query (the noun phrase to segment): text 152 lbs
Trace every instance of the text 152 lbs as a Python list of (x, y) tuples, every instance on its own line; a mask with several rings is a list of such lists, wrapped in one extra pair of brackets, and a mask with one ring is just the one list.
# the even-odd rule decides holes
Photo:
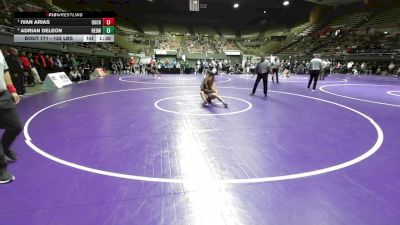
[(54, 40), (58, 41), (73, 40), (73, 37), (71, 36), (54, 36)]

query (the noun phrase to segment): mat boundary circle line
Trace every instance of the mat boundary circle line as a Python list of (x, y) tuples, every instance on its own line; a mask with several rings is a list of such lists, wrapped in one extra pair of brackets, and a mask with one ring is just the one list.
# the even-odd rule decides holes
[[(302, 97), (328, 103), (347, 109), (361, 116), (371, 123), (377, 132), (377, 139), (374, 145), (367, 151), (361, 155), (355, 158), (340, 164), (320, 169), (304, 172), (278, 176), (256, 178), (234, 179), (213, 180), (214, 183), (227, 184), (238, 184), (261, 183), (279, 181), (302, 178), (323, 174), (339, 170), (356, 164), (366, 159), (378, 151), (382, 144), (384, 139), (384, 135), (380, 126), (370, 117), (359, 111), (344, 105), (331, 101), (313, 97), (294, 93), (278, 91), (270, 91), (270, 92)], [(151, 87), (147, 88), (143, 88), (125, 89), (91, 94), (78, 97), (62, 101), (43, 108), (32, 115), (27, 121), (24, 126), (24, 130), (23, 131), (25, 139), (25, 143), (33, 150), (39, 154), (53, 161), (63, 165), (84, 171), (107, 176), (132, 180), (153, 182), (166, 183), (171, 183), (182, 184), (189, 183), (192, 182), (184, 179), (161, 178), (131, 175), (107, 171), (91, 168), (67, 161), (54, 156), (42, 150), (33, 143), (29, 133), (29, 126), (33, 119), (42, 112), (52, 107), (68, 102), (89, 97), (106, 94), (142, 90), (160, 89), (177, 88), (175, 87)], [(220, 87), (220, 89), (227, 89), (250, 90), (252, 88), (224, 87)]]

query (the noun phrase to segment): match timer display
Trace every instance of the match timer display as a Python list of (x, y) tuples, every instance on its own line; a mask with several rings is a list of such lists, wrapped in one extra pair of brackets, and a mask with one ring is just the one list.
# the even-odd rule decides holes
[(16, 12), (14, 15), (14, 41), (17, 42), (114, 42), (115, 24), (115, 13), (111, 12), (31, 12)]

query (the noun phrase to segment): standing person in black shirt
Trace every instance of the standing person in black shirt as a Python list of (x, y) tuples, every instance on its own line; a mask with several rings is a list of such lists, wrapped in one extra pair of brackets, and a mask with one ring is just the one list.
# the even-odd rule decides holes
[(45, 56), (43, 55), (43, 51), (39, 51), (39, 53), (38, 54), (34, 56), (34, 63), (41, 80), (44, 81), (47, 75), (47, 71), (46, 70), (47, 66)]
[(18, 50), (12, 47), (8, 49), (10, 55), (7, 56), (5, 60), (6, 60), (8, 66), (12, 81), (16, 88), (18, 95), (23, 95), (26, 93), (24, 83), (24, 72), (22, 64), (18, 56)]

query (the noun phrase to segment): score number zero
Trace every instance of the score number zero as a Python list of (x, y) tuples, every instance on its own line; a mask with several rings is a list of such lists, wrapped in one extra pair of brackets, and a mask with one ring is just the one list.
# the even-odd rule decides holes
[(114, 18), (104, 18), (100, 19), (95, 19), (91, 20), (91, 25), (94, 26), (113, 26), (115, 22)]
[(100, 28), (91, 28), (91, 34), (114, 34), (114, 27), (112, 26), (103, 26), (102, 28), (98, 27)]

